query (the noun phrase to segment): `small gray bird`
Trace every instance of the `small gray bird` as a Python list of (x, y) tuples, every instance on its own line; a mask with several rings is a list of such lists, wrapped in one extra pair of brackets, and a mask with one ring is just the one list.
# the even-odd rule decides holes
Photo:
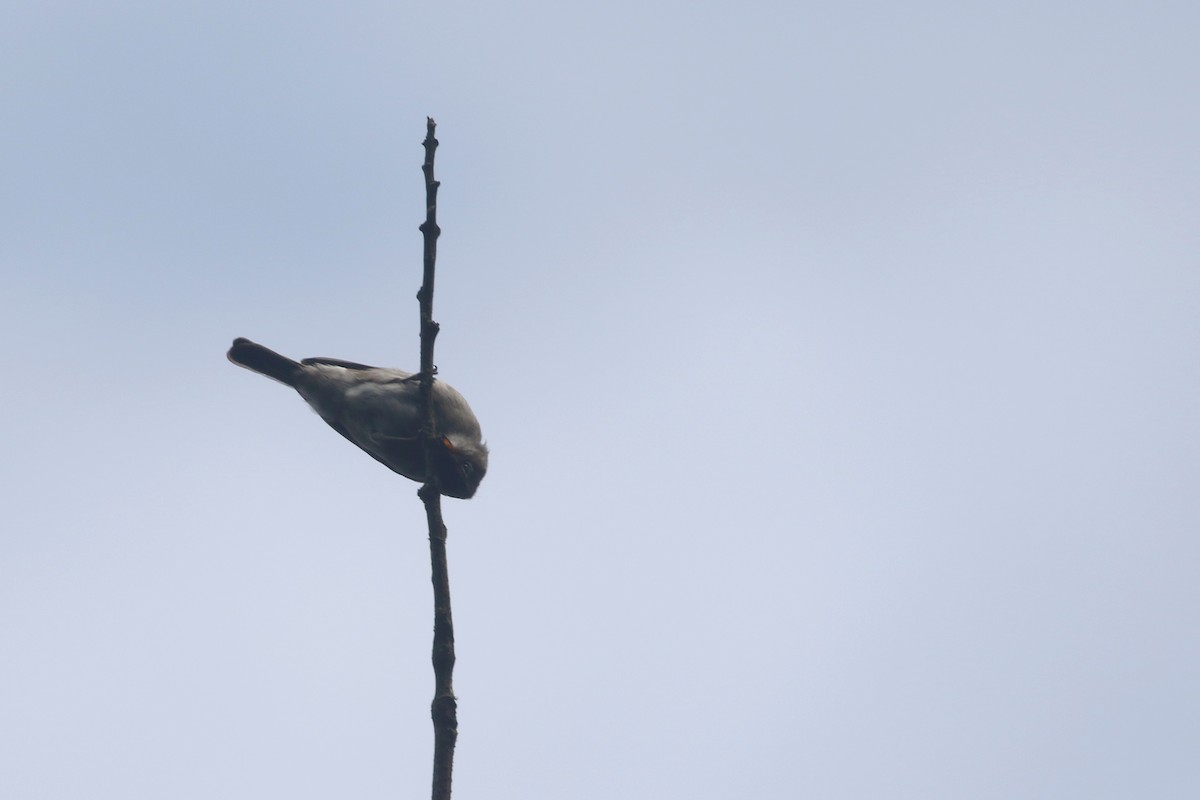
[[(426, 482), (425, 458), (420, 434), (419, 377), (411, 373), (327, 358), (311, 358), (296, 362), (248, 339), (236, 338), (227, 356), (232, 362), (293, 387), (325, 421), (340, 434), (392, 470), (417, 482)], [(435, 451), (433, 470), (441, 493), (456, 498), (472, 498), (486, 473), (489, 453), (476, 418), (463, 396), (443, 381), (434, 382), (431, 401), (441, 440)]]

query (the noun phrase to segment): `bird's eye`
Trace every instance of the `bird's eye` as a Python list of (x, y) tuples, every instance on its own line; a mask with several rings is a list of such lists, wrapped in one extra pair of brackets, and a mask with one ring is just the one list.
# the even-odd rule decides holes
[(468, 462), (463, 462), (460, 466), (461, 471), (464, 476), (469, 477), (473, 472), (473, 465)]

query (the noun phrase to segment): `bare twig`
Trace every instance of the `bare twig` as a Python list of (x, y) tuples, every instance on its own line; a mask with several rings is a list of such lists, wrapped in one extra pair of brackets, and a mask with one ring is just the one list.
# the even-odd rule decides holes
[[(457, 707), (452, 684), (452, 676), (455, 659), (453, 626), (446, 551), (447, 532), (441, 513), (440, 495), (435, 479), (421, 486), (419, 494), (425, 505), (429, 531), (434, 607), (434, 632), (432, 658), (435, 676), (435, 693), (431, 706), (435, 738), (432, 785), (432, 800), (449, 800), (451, 793), (453, 758), (457, 735)], [(425, 159), (422, 167), (426, 189), (426, 218), (420, 227), (424, 239), (423, 283), (417, 295), (420, 309), (420, 345), (421, 403), (426, 425), (425, 455), (427, 475), (434, 476), (433, 454), (439, 440), (430, 400), (434, 379), (434, 343), (440, 327), (432, 318), (437, 238), (441, 234), (436, 219), (436, 205), (439, 183), (434, 178), (434, 157), (438, 142), (435, 137), (436, 122), (427, 117), (427, 134), (424, 141)]]

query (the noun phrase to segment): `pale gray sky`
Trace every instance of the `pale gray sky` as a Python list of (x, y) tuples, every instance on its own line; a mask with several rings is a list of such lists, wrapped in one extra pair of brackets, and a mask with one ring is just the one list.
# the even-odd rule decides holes
[(471, 398), (492, 448), (491, 471), (474, 501), (446, 501), (459, 659), (460, 735), (456, 798), (946, 800), (1200, 797), (1200, 223), (1200, 5), (1179, 2), (840, 3), (562, 3), (14, 2), (0, 9), (0, 311), (5, 509), (0, 545), (0, 793), (7, 800), (414, 797), (428, 792), (431, 604), (426, 535), (416, 488), (348, 445), (286, 389), (228, 365), (223, 351), (240, 334), (296, 357), (323, 355), (408, 368), (416, 364), (424, 118), (439, 121), (441, 375)]

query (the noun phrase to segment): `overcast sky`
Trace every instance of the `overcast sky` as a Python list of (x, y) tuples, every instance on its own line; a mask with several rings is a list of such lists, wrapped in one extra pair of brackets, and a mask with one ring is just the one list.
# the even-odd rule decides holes
[(441, 236), (437, 301), (439, 374), (471, 399), (492, 450), (490, 471), (475, 500), (445, 502), (458, 648), (456, 798), (944, 800), (1198, 798), (1200, 782), (1200, 5), (1190, 2), (623, 2), (595, 3), (25, 2), (0, 9), (0, 444), (4, 511), (0, 537), (0, 793), (5, 800), (418, 798), (428, 793), (432, 742), (428, 545), (417, 488), (347, 444), (286, 388), (229, 365), (223, 352), (240, 335), (286, 353), (415, 368), (425, 116), (438, 120)]

